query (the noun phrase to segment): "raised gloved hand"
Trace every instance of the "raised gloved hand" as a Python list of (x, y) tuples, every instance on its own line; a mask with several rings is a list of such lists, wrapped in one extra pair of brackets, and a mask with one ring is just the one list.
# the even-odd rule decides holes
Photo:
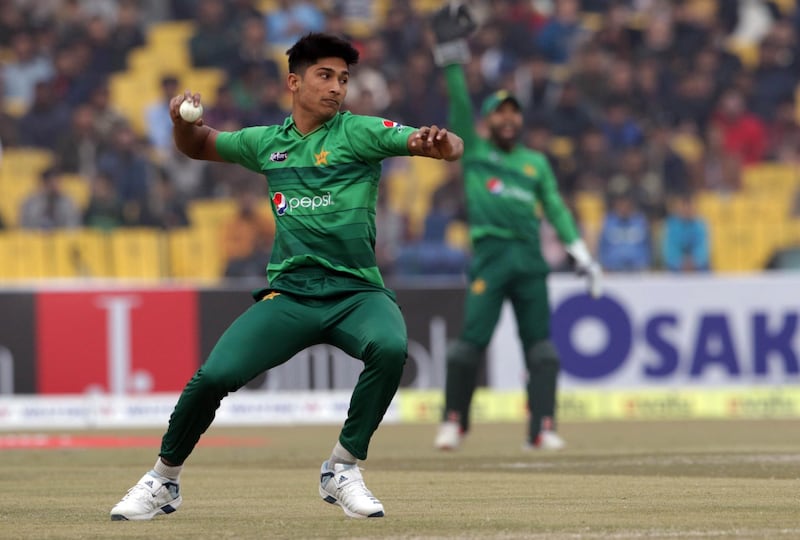
[(575, 260), (576, 271), (578, 275), (587, 277), (587, 285), (590, 295), (594, 298), (599, 298), (602, 294), (602, 270), (600, 266), (592, 257), (584, 241), (579, 239), (566, 246), (566, 251)]
[(434, 60), (438, 66), (469, 62), (471, 57), (466, 38), (477, 29), (483, 16), (478, 2), (466, 0), (459, 1), (449, 1), (441, 8), (435, 12), (431, 20), (431, 24), (436, 41), (434, 49)]

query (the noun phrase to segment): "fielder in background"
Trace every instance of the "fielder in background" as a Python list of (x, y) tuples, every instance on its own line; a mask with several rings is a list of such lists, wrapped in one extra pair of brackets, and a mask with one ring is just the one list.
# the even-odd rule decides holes
[(347, 92), (350, 67), (358, 62), (358, 52), (347, 42), (328, 34), (308, 34), (289, 49), (287, 85), (292, 97), (292, 112), (282, 125), (252, 127), (233, 132), (220, 132), (202, 124), (202, 118), (183, 119), (179, 108), (186, 99), (199, 106), (200, 96), (188, 91), (170, 102), (175, 145), (190, 158), (237, 163), (267, 177), (277, 231), (267, 272), (270, 286), (254, 294), (256, 303), (236, 319), (220, 338), (206, 362), (186, 385), (173, 411), (154, 468), (145, 474), (111, 510), (111, 520), (146, 520), (175, 511), (182, 502), (178, 482), (184, 463), (213, 419), (223, 397), (236, 390), (261, 373), (283, 363), (304, 348), (327, 342), (364, 362), (364, 368), (353, 391), (347, 417), (329, 458), (321, 466), (318, 489), (323, 501), (340, 506), (349, 517), (383, 517), (385, 508), (366, 487), (356, 461), (366, 459), (369, 443), (397, 389), (407, 354), (406, 326), (393, 293), (385, 287), (375, 257), (375, 211), (382, 160), (390, 156), (415, 155), (456, 161), (463, 154), (463, 140), (435, 126), (412, 129), (388, 120), (339, 112)]
[(540, 250), (538, 205), (574, 260), (579, 274), (587, 276), (591, 294), (599, 296), (601, 272), (578, 233), (574, 220), (559, 194), (556, 180), (545, 156), (518, 143), (523, 121), (519, 102), (511, 93), (501, 90), (487, 97), (480, 109), (489, 132), (488, 139), (480, 137), (475, 129), (472, 108), (462, 65), (471, 59), (466, 37), (477, 27), (474, 3), (451, 2), (433, 16), (432, 24), (436, 40), (434, 55), (437, 65), (444, 68), (449, 97), (449, 127), (463, 138), (465, 149), (463, 165), (470, 234), (473, 252), (461, 334), (448, 348), (444, 416), (434, 443), (437, 449), (450, 450), (458, 448), (470, 427), (469, 414), (480, 361), (490, 341), (506, 297), (511, 301), (516, 317), (528, 375), (527, 394), (530, 417), (526, 448), (561, 449), (566, 445), (555, 429), (556, 389), (561, 359), (550, 340), (550, 310), (546, 280), (549, 270)]

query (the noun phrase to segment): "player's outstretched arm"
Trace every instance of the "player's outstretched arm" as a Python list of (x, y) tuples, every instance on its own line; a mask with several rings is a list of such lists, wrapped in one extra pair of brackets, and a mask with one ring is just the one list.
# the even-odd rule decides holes
[(177, 148), (190, 158), (209, 161), (225, 161), (218, 153), (216, 147), (217, 130), (204, 125), (202, 118), (190, 122), (183, 119), (180, 113), (181, 104), (185, 101), (189, 101), (198, 107), (201, 98), (200, 94), (187, 90), (182, 94), (171, 99), (169, 106), (170, 116), (173, 123), (173, 137)]
[(436, 159), (443, 159), (449, 161), (455, 161), (462, 157), (464, 149), (464, 144), (462, 139), (457, 135), (445, 129), (441, 129), (434, 125), (429, 127), (425, 126), (420, 128), (409, 136), (407, 143), (409, 154), (414, 155), (428, 157)]

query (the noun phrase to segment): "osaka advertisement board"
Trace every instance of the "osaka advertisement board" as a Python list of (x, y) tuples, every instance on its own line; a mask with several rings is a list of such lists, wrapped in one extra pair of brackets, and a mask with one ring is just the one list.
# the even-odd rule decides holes
[[(784, 275), (728, 277), (704, 276), (608, 276), (605, 296), (597, 301), (585, 295), (581, 279), (559, 275), (551, 277), (552, 338), (562, 356), (561, 390), (599, 390), (752, 387), (774, 388), (798, 385), (800, 340), (800, 276)], [(59, 395), (80, 394), (134, 395), (180, 391), (229, 324), (252, 303), (247, 289), (160, 287), (131, 288), (64, 288), (0, 291), (0, 395), (19, 394)], [(464, 292), (461, 286), (430, 288), (398, 288), (397, 293), (409, 331), (409, 356), (401, 384), (402, 389), (438, 390), (443, 387), (447, 344), (460, 330)], [(247, 384), (247, 390), (304, 391), (352, 389), (362, 365), (335, 348), (322, 345), (300, 352), (296, 358)], [(497, 390), (521, 390), (526, 375), (511, 306), (505, 306), (487, 355), (487, 364), (480, 377), (481, 384)], [(265, 329), (265, 343), (278, 338)]]

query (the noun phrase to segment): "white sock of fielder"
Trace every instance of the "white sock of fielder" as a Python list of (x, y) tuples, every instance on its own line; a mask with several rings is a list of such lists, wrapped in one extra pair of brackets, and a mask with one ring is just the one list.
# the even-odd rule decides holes
[(331, 469), (338, 463), (346, 465), (355, 465), (357, 462), (357, 458), (348, 451), (337, 441), (337, 442), (332, 451), (332, 453), (329, 459), (329, 464)]
[(171, 466), (166, 465), (159, 456), (153, 470), (154, 472), (167, 479), (177, 482), (179, 481), (179, 477), (183, 469), (183, 465)]

